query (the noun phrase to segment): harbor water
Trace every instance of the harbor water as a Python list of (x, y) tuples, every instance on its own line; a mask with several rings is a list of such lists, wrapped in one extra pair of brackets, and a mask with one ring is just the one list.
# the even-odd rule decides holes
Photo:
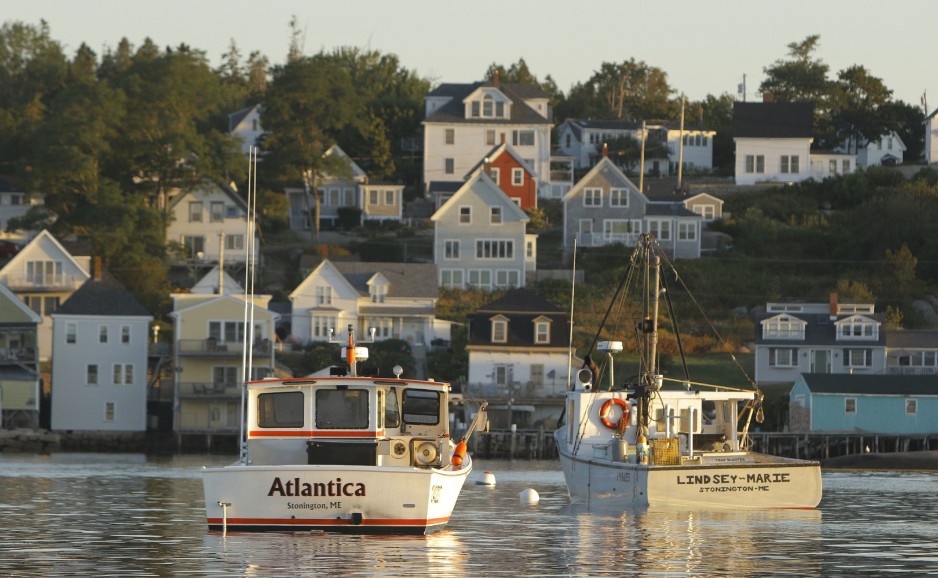
[[(315, 533), (222, 533), (206, 531), (199, 467), (227, 464), (232, 458), (206, 455), (159, 456), (65, 453), (42, 455), (0, 453), (0, 576), (623, 576), (775, 576), (938, 575), (938, 472), (823, 472), (824, 496), (818, 511), (717, 512), (591, 511), (569, 501), (558, 461), (477, 461), (447, 529), (429, 536), (362, 536)], [(518, 496), (529, 487), (541, 496), (537, 504), (523, 504)], [(486, 470), (495, 474), (495, 486), (480, 485)]]

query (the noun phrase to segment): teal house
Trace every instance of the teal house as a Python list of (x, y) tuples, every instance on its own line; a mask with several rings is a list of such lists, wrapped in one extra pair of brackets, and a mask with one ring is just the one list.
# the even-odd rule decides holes
[(938, 376), (920, 375), (862, 375), (806, 373), (798, 377), (789, 395), (789, 427), (794, 432), (863, 432), (890, 435), (938, 434)]

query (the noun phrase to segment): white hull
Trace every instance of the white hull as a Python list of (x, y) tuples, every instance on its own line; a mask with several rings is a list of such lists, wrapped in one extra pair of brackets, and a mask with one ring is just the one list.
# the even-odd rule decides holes
[[(449, 520), (463, 484), (471, 469), (471, 459), (467, 456), (461, 470), (400, 467), (300, 465), (278, 466), (246, 466), (238, 464), (219, 468), (203, 468), (203, 479), (207, 521), (210, 529), (245, 530), (317, 530), (362, 533), (428, 533), (442, 528)], [(226, 510), (220, 503), (230, 504)]]
[(818, 463), (743, 452), (736, 458), (737, 462), (672, 466), (657, 466), (614, 461), (600, 458), (588, 459), (573, 457), (561, 446), (560, 459), (570, 496), (590, 506), (623, 508), (638, 507), (696, 509), (815, 509), (821, 498), (820, 467)]

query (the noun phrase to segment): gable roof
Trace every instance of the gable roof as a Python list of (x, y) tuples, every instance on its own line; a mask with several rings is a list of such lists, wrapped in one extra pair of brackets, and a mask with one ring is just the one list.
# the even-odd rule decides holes
[(105, 273), (99, 278), (88, 279), (68, 300), (59, 307), (53, 315), (123, 316), (135, 316), (152, 318), (150, 312), (118, 281), (110, 275)]
[(171, 200), (169, 206), (170, 211), (183, 201), (183, 199), (191, 196), (200, 191), (205, 191), (210, 192), (212, 188), (223, 193), (225, 195), (243, 211), (247, 214), (248, 210), (247, 204), (244, 199), (228, 186), (223, 186), (209, 179), (204, 179), (203, 181), (182, 191)]
[(801, 102), (791, 103), (774, 102), (766, 103), (759, 103), (735, 102), (733, 108), (733, 138), (814, 138), (813, 124), (814, 104)]
[(490, 314), (498, 312), (505, 313), (519, 312), (548, 314), (559, 313), (565, 313), (563, 309), (524, 288), (518, 288), (507, 291), (504, 296), (486, 304), (479, 308), (477, 312)]
[(468, 179), (476, 173), (484, 168), (486, 161), (490, 163), (496, 159), (504, 153), (512, 157), (518, 164), (522, 168), (530, 175), (536, 175), (535, 171), (530, 166), (518, 153), (512, 146), (504, 142), (494, 147), (481, 158), (479, 162), (468, 171), (464, 179)]
[(383, 276), (389, 282), (387, 296), (391, 298), (438, 298), (438, 287), (435, 281), (437, 274), (436, 264), (412, 263), (374, 262), (335, 262), (334, 267), (360, 295), (369, 295), (369, 289), (368, 282), (377, 275)]
[[(521, 124), (552, 124), (550, 120), (533, 109), (525, 103), (525, 99), (540, 98), (548, 100), (549, 96), (537, 87), (513, 83), (495, 83), (488, 81), (468, 84), (443, 83), (429, 93), (426, 97), (450, 97), (449, 101), (424, 120), (425, 123)], [(497, 89), (507, 97), (512, 102), (510, 113), (510, 118), (466, 118), (463, 99), (482, 87), (489, 87)]]
[(0, 327), (7, 326), (21, 326), (25, 324), (41, 324), (42, 318), (24, 303), (24, 301), (18, 297), (2, 283), (0, 283)]
[(228, 131), (231, 132), (236, 128), (238, 124), (246, 118), (250, 113), (256, 109), (260, 113), (262, 109), (262, 105), (256, 104), (231, 113), (228, 116), (229, 126)]
[[(216, 264), (211, 270), (192, 286), (189, 293), (198, 294), (214, 294), (218, 293), (219, 285), (219, 268)], [(244, 290), (240, 284), (225, 272), (222, 272), (222, 289), (225, 294), (244, 295)]]
[(0, 269), (0, 273), (7, 270), (13, 271), (20, 266), (21, 262), (31, 260), (36, 257), (31, 254), (35, 247), (40, 247), (43, 241), (48, 241), (52, 243), (54, 249), (60, 251), (62, 256), (87, 277), (89, 277), (88, 272), (74, 257), (48, 230), (44, 229), (22, 248)]
[(602, 157), (590, 171), (585, 175), (563, 196), (562, 201), (564, 203), (573, 198), (602, 170), (612, 170), (614, 177), (625, 185), (632, 189), (632, 191), (643, 196), (645, 196), (629, 178), (607, 157)]
[(889, 395), (902, 396), (920, 395), (938, 396), (938, 376), (930, 375), (870, 375), (826, 374), (806, 373), (799, 377), (812, 393), (823, 394)]
[(431, 221), (437, 221), (441, 219), (443, 215), (454, 207), (458, 206), (461, 198), (469, 194), (477, 183), (484, 187), (488, 188), (496, 200), (498, 200), (503, 208), (507, 208), (507, 212), (511, 213), (518, 221), (527, 222), (529, 218), (526, 213), (483, 171), (480, 171), (468, 180), (430, 217)]

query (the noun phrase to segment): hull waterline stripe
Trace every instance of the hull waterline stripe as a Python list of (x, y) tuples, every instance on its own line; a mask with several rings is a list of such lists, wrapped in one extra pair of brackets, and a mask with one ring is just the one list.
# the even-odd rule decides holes
[(346, 437), (369, 438), (383, 437), (385, 432), (365, 431), (312, 431), (308, 430), (302, 431), (291, 430), (287, 431), (279, 430), (251, 430), (248, 436), (253, 438), (262, 437), (302, 437), (306, 438), (325, 437)]
[[(228, 526), (251, 525), (251, 526), (268, 525), (295, 526), (429, 526), (447, 523), (451, 517), (446, 517), (422, 520), (418, 519), (363, 519), (360, 524), (355, 524), (349, 519), (310, 519), (288, 518), (234, 518), (228, 517), (227, 522)], [(206, 519), (209, 525), (219, 525), (223, 523), (223, 518), (210, 518)]]

